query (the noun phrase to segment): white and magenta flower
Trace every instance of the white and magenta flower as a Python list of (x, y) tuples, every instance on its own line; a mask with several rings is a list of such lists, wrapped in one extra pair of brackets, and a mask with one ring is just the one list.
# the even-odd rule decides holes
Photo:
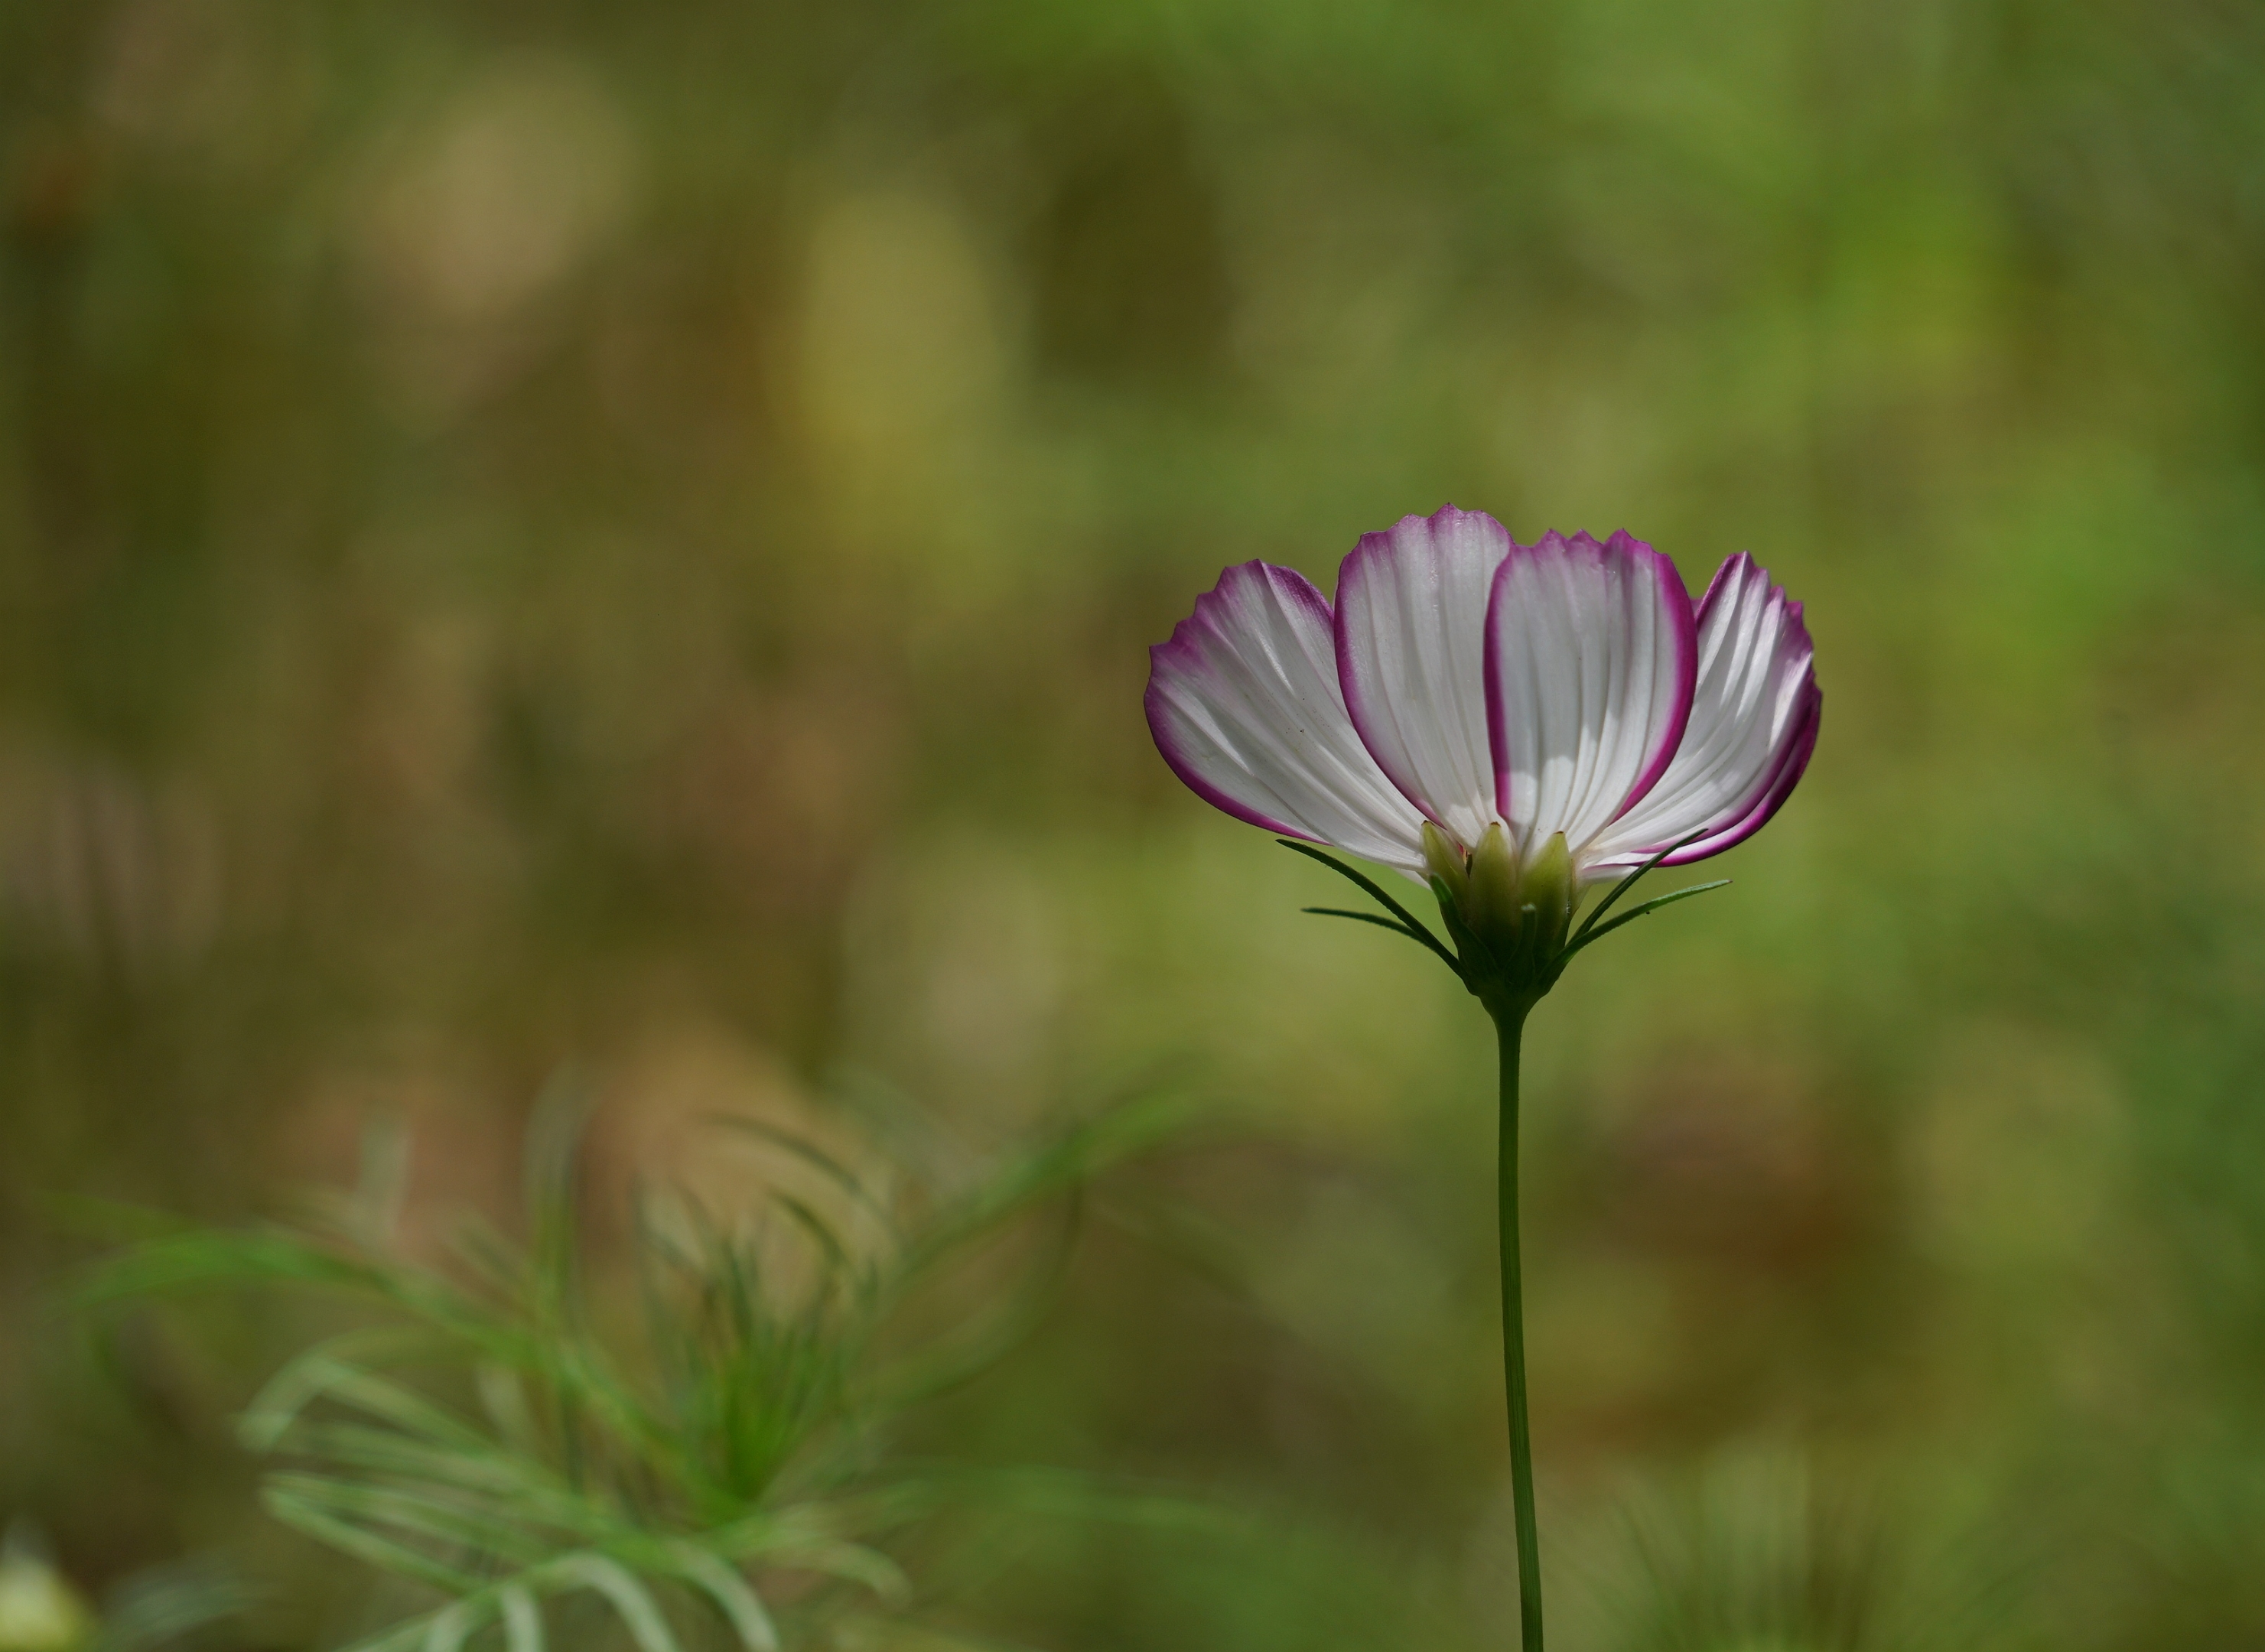
[(1449, 507), (1364, 536), (1341, 565), (1335, 607), (1298, 572), (1256, 561), (1230, 568), (1153, 655), (1145, 710), (1161, 754), (1189, 787), (1227, 813), (1284, 836), (1330, 846), (1424, 879), (1426, 822), (1466, 855), (1500, 824), (1519, 861), (1530, 862), (1562, 832), (1580, 884), (1618, 877), (1661, 854), (1668, 865), (1702, 860), (1739, 843), (1771, 819), (1803, 775), (1816, 740), (1822, 704), (1802, 609), (1744, 552), (1725, 562), (1694, 608), (1672, 561), (1621, 531), (1601, 545), (1584, 533), (1521, 547), (1490, 515)]
[[(1606, 923), (1604, 915), (1650, 864), (1696, 862), (1740, 842), (1770, 819), (1801, 777), (1814, 747), (1822, 709), (1803, 610), (1743, 552), (1722, 564), (1695, 608), (1672, 562), (1623, 532), (1600, 544), (1584, 533), (1521, 547), (1489, 515), (1448, 508), (1363, 537), (1340, 567), (1335, 607), (1297, 572), (1255, 561), (1229, 569), (1153, 655), (1146, 713), (1164, 760), (1202, 797), (1330, 865), (1378, 901), (1385, 913), (1307, 907), (1398, 931), (1438, 955), (1496, 1021), (1502, 1054), (1498, 1162), (1504, 1360), (1524, 1647), (1541, 1646), (1540, 1595), (1524, 1363), (1518, 1217), (1518, 1056), (1525, 1019), (1583, 947), (1647, 912), (1718, 885), (1703, 884), (1648, 901)], [(1397, 869), (1433, 889), (1453, 950), (1379, 884), (1312, 845), (1327, 845)], [(1573, 931), (1581, 884), (1616, 879)]]

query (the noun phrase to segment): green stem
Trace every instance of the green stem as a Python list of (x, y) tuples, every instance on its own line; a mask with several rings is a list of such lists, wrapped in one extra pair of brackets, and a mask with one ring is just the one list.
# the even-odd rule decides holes
[(1498, 1143), (1502, 1325), (1511, 1449), (1514, 1518), (1518, 1561), (1522, 1652), (1542, 1652), (1543, 1638), (1539, 1558), (1524, 1343), (1518, 1211), (1519, 1057), (1526, 1006), (1496, 1015), (1500, 1051), (1500, 1115)]

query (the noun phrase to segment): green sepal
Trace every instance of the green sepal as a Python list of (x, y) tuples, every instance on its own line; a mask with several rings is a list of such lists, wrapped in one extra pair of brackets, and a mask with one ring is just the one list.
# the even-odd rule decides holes
[(1562, 952), (1578, 898), (1571, 853), (1563, 832), (1554, 833), (1540, 853), (1524, 867), (1519, 881), (1519, 897), (1522, 911), (1534, 915), (1539, 924), (1529, 942), (1537, 959), (1554, 959)]
[(1379, 902), (1392, 917), (1338, 908), (1306, 907), (1308, 913), (1349, 919), (1404, 935), (1438, 957), (1497, 1017), (1522, 1015), (1552, 989), (1574, 956), (1591, 942), (1658, 908), (1729, 884), (1728, 878), (1693, 886), (1645, 902), (1608, 921), (1599, 921), (1638, 879), (1698, 834), (1660, 850), (1615, 884), (1576, 931), (1570, 928), (1581, 895), (1566, 835), (1556, 832), (1530, 862), (1521, 864), (1502, 825), (1492, 824), (1466, 862), (1444, 832), (1427, 821), (1423, 830), (1429, 882), (1453, 951), (1372, 878), (1312, 845), (1283, 837), (1276, 841), (1335, 870)]
[(1707, 828), (1702, 827), (1682, 839), (1662, 848), (1616, 884), (1591, 912), (1573, 937), (1577, 942), (1594, 930), (1607, 911), (1644, 876), (1662, 864), (1669, 855), (1707, 835)]
[(1464, 855), (1437, 825), (1428, 819), (1423, 822), (1421, 833), (1426, 869), (1431, 878), (1445, 881), (1459, 904), (1467, 898), (1468, 880)]
[(1733, 881), (1726, 878), (1682, 889), (1645, 902), (1606, 923), (1584, 931), (1562, 954), (1560, 967), (1580, 950), (1620, 927), (1664, 906), (1701, 893), (1729, 885)]
[(1496, 959), (1506, 959), (1518, 951), (1525, 921), (1518, 858), (1507, 833), (1498, 822), (1489, 826), (1470, 854), (1462, 914), (1472, 931), (1484, 940)]
[(1454, 968), (1454, 960), (1446, 958), (1434, 938), (1387, 918), (1377, 914), (1344, 909), (1306, 907), (1300, 910), (1306, 914), (1331, 916), (1367, 923), (1408, 937), (1439, 955)]
[(1459, 972), (1475, 993), (1478, 990), (1475, 979), (1498, 973), (1498, 966), (1492, 952), (1472, 931), (1462, 918), (1456, 900), (1446, 879), (1435, 874), (1430, 882), (1441, 912), (1443, 921), (1462, 959)]
[(1354, 868), (1307, 844), (1292, 839), (1278, 838), (1277, 842), (1337, 872), (1373, 898), (1405, 926), (1405, 932), (1429, 948), (1460, 977), (1464, 972), (1455, 957), (1413, 914), (1378, 884)]

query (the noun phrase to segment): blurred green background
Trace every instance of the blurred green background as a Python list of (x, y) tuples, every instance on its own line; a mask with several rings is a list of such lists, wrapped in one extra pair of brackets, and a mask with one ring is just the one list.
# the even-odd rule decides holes
[(1492, 1299), (1489, 1025), (1416, 949), (1296, 912), (1341, 890), (1183, 790), (1152, 752), (1139, 709), (1146, 656), (1226, 564), (1259, 556), (1329, 582), (1357, 534), (1449, 500), (1540, 531), (1629, 528), (1704, 578), (1748, 548), (1807, 603), (1832, 713), (1810, 775), (1770, 830), (1719, 863), (1735, 888), (1635, 928), (1576, 970), (1529, 1029), (1530, 1344), (1556, 1644), (1701, 1652), (1874, 1648), (2236, 1648), (2265, 1642), (2265, 11), (2223, 0), (1652, 0), (515, 4), (509, 0), (21, 0), (0, 16), (0, 1512), (35, 1518), (82, 1590), (195, 1552), (288, 1558), (225, 1424), (266, 1369), (149, 1343), (94, 1353), (53, 1296), (74, 1257), (56, 1196), (84, 1193), (231, 1221), (300, 1183), (350, 1181), (366, 1117), (409, 1122), (411, 1233), (514, 1211), (520, 1128), (544, 1076), (573, 1059), (601, 1085), (593, 1179), (699, 1174), (703, 1109), (801, 1109), (842, 1063), (888, 1076), (972, 1142), (1003, 1140), (1115, 1073), (1181, 1061), (1246, 1124), (1140, 1173), (1220, 1235), (1219, 1266), (1100, 1230), (1046, 1333), (929, 1427), (942, 1449), (1129, 1472), (1260, 1511), (1275, 1537), (1251, 1553), (1062, 1524), (1023, 1535), (974, 1603), (999, 1634), (1064, 1649), (1500, 1647), (1515, 1619)]

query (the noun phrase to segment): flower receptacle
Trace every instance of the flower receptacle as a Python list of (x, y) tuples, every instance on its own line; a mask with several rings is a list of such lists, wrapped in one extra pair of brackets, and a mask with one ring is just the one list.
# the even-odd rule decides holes
[(1468, 882), (1466, 854), (1434, 823), (1425, 820), (1421, 828), (1424, 860), (1427, 871), (1445, 883), (1455, 900), (1460, 904), (1466, 899)]
[(1521, 855), (1504, 826), (1492, 823), (1474, 849), (1466, 851), (1440, 827), (1428, 822), (1423, 829), (1424, 870), (1453, 950), (1374, 881), (1308, 843), (1288, 838), (1277, 840), (1285, 847), (1329, 866), (1373, 898), (1389, 917), (1320, 906), (1305, 911), (1378, 925), (1415, 940), (1445, 962), (1503, 1028), (1513, 1028), (1552, 989), (1573, 957), (1596, 940), (1657, 909), (1725, 885), (1726, 879), (1693, 885), (1637, 905), (1606, 921), (1606, 913), (1635, 883), (1691, 840), (1663, 847), (1615, 883), (1576, 929), (1572, 922), (1581, 898), (1576, 863), (1565, 833), (1555, 833)]
[(1579, 897), (1571, 853), (1564, 833), (1554, 833), (1540, 851), (1522, 868), (1518, 894), (1522, 910), (1539, 928), (1532, 942), (1540, 956), (1554, 959), (1563, 948)]
[(1561, 968), (1578, 893), (1569, 848), (1562, 833), (1554, 834), (1533, 854), (1521, 857), (1504, 826), (1491, 824), (1475, 848), (1464, 855), (1434, 826), (1425, 829), (1426, 862), (1445, 921), (1456, 942), (1466, 984), (1497, 1015), (1523, 1012), (1553, 986)]
[(1468, 885), (1463, 903), (1463, 918), (1474, 935), (1482, 941), (1497, 959), (1506, 959), (1518, 948), (1524, 927), (1520, 897), (1518, 856), (1504, 827), (1498, 823), (1490, 825), (1469, 856)]

